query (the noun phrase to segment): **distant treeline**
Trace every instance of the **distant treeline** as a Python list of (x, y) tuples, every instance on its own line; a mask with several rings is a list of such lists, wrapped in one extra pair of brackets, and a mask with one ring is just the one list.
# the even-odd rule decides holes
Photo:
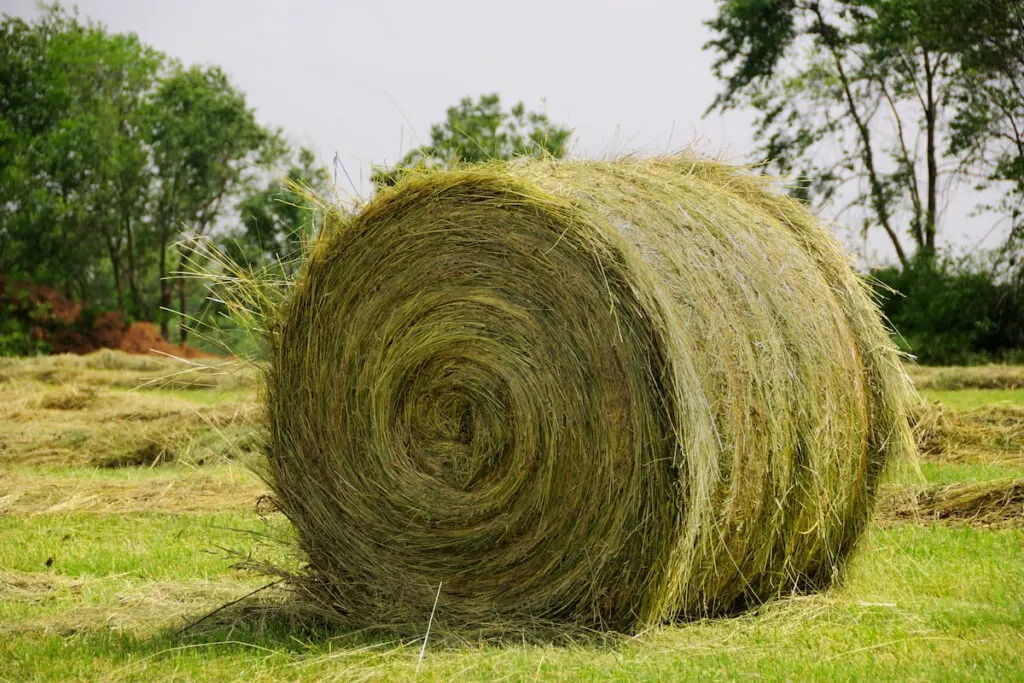
[[(0, 281), (7, 281), (6, 295), (0, 290), (0, 354), (38, 353), (63, 348), (53, 340), (96, 337), (113, 320), (158, 322), (164, 338), (186, 342), (193, 316), (217, 321), (201, 283), (187, 274), (203, 258), (200, 246), (209, 239), (230, 258), (250, 266), (290, 264), (317, 227), (316, 213), (293, 187), (305, 186), (322, 195), (330, 192), (329, 175), (311, 151), (290, 146), (282, 131), (259, 123), (243, 94), (217, 66), (186, 66), (128, 34), (111, 34), (101, 25), (49, 5), (34, 22), (0, 16)], [(904, 348), (927, 364), (1024, 358), (1024, 100), (1002, 96), (1024, 88), (1024, 14), (1015, 3), (998, 2), (991, 23), (975, 25), (969, 40), (927, 18), (940, 9), (957, 18), (968, 10), (959, 0), (936, 0), (928, 14), (918, 0), (899, 0), (906, 12), (858, 12), (830, 18), (788, 3), (750, 3), (728, 0), (710, 25), (717, 38), (705, 47), (717, 53), (716, 73), (727, 86), (715, 107), (747, 106), (759, 111), (760, 154), (782, 172), (803, 178), (796, 194), (812, 204), (827, 200), (842, 182), (864, 177), (865, 230), (885, 230), (899, 254), (899, 266), (873, 271), (880, 302)], [(564, 156), (573, 131), (518, 103), (504, 110), (497, 94), (461, 99), (431, 131), (430, 143), (414, 149), (394, 167), (373, 169), (377, 187), (395, 184), (412, 168), (433, 168), (520, 156)], [(951, 259), (937, 241), (939, 220), (938, 181), (947, 167), (1004, 193), (998, 204), (978, 209), (1009, 224), (1007, 238), (988, 263)], [(910, 145), (885, 146), (856, 123), (885, 97), (903, 101), (894, 130), (925, 131), (934, 140), (921, 155)], [(964, 97), (934, 101), (917, 117), (912, 85), (925, 76)], [(833, 169), (814, 166), (820, 144), (857, 150)], [(877, 68), (846, 71), (847, 45), (855, 45)], [(851, 94), (862, 93), (861, 102), (824, 85), (847, 73)], [(803, 34), (822, 59), (811, 62), (794, 52)], [(820, 129), (819, 105), (827, 104), (837, 118)], [(931, 54), (942, 56), (942, 70), (925, 69)], [(804, 79), (783, 77), (811, 69)], [(783, 78), (779, 92), (768, 87)]]
[(322, 189), (328, 177), (308, 150), (293, 151), (279, 130), (260, 125), (242, 93), (217, 66), (186, 66), (127, 34), (109, 34), (103, 26), (68, 13), (56, 6), (47, 7), (33, 24), (4, 14), (0, 27), (0, 274), (11, 280), (52, 286), (68, 299), (86, 302), (89, 308), (120, 310), (129, 318), (159, 322), (167, 337), (172, 308), (182, 322), (179, 339), (187, 337), (186, 319), (203, 301), (201, 288), (185, 274), (201, 240), (215, 236), (242, 258), (265, 261), (280, 258), (294, 248), (295, 234), (310, 222), (279, 180), (284, 177)]

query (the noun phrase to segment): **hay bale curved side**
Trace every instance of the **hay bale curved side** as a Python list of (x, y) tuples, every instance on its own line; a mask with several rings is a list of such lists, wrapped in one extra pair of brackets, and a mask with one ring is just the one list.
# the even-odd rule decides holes
[(358, 625), (410, 624), (426, 619), (441, 581), (439, 612), (453, 623), (474, 624), (527, 616), (626, 630), (671, 619), (720, 613), (791, 590), (830, 584), (865, 524), (880, 472), (888, 459), (913, 450), (905, 414), (910, 387), (871, 300), (836, 242), (797, 204), (767, 191), (762, 181), (710, 162), (675, 159), (610, 162), (541, 162), (414, 175), (319, 240), (276, 324), (266, 387), (270, 428), (267, 477), (310, 562), (307, 589), (341, 618)]

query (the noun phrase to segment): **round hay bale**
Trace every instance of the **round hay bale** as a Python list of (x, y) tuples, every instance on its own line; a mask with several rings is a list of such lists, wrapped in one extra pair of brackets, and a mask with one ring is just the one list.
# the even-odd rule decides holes
[(829, 586), (863, 529), (885, 461), (913, 451), (905, 414), (910, 386), (872, 300), (837, 242), (796, 202), (773, 193), (763, 179), (711, 162), (677, 158), (604, 162), (538, 162), (416, 174), (322, 234), (275, 323), (267, 381), (269, 482), (310, 564), (302, 585), (337, 616), (355, 625), (424, 624), (438, 596), (438, 615), (456, 624), (496, 623), (525, 617), (628, 630), (673, 619), (721, 614), (785, 592)]

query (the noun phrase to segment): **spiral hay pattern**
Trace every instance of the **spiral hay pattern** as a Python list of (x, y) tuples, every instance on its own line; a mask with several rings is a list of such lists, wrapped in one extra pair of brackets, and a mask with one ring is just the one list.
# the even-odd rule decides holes
[(374, 199), (359, 215), (324, 232), (275, 323), (267, 388), (270, 433), (267, 476), (310, 564), (302, 586), (340, 618), (354, 625), (425, 624), (439, 588), (438, 616), (465, 625), (533, 618), (629, 631), (668, 620), (724, 613), (784, 592), (828, 586), (865, 525), (885, 461), (913, 449), (906, 421), (907, 379), (871, 300), (839, 245), (797, 203), (769, 191), (762, 180), (711, 162), (672, 158), (607, 162), (545, 162), (418, 174)]

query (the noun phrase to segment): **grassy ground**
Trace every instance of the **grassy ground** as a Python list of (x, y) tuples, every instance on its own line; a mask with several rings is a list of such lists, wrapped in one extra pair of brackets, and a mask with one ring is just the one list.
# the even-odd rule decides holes
[(919, 475), (908, 467), (891, 472), (875, 521), (841, 586), (826, 594), (782, 600), (747, 616), (665, 627), (630, 638), (583, 638), (557, 644), (457, 642), (436, 632), (421, 663), (421, 641), (403, 642), (372, 633), (325, 633), (277, 586), (230, 607), (180, 634), (181, 627), (265, 584), (268, 580), (233, 567), (250, 553), (285, 565), (296, 562), (281, 546), (261, 541), (263, 533), (287, 537), (286, 524), (258, 502), (264, 486), (250, 470), (259, 433), (248, 379), (219, 366), (166, 382), (152, 381), (168, 373), (164, 364), (107, 356), (102, 359), (47, 359), (0, 363), (0, 680), (147, 680), (160, 679), (251, 680), (706, 679), (753, 677), (776, 679), (1024, 679), (1024, 502), (1010, 493), (989, 500), (985, 515), (972, 514), (961, 481), (1001, 492), (1024, 476), (1024, 397), (1018, 387), (969, 385), (1024, 376), (1013, 368), (989, 370), (968, 381), (953, 372), (927, 371), (932, 381), (968, 383), (965, 387), (924, 389), (927, 400), (944, 404), (921, 409), (918, 429), (924, 455)]
[(920, 392), (925, 399), (932, 402), (939, 402), (951, 408), (958, 410), (964, 410), (992, 405), (1024, 405), (1024, 389), (971, 389), (949, 390), (933, 390), (925, 389)]

